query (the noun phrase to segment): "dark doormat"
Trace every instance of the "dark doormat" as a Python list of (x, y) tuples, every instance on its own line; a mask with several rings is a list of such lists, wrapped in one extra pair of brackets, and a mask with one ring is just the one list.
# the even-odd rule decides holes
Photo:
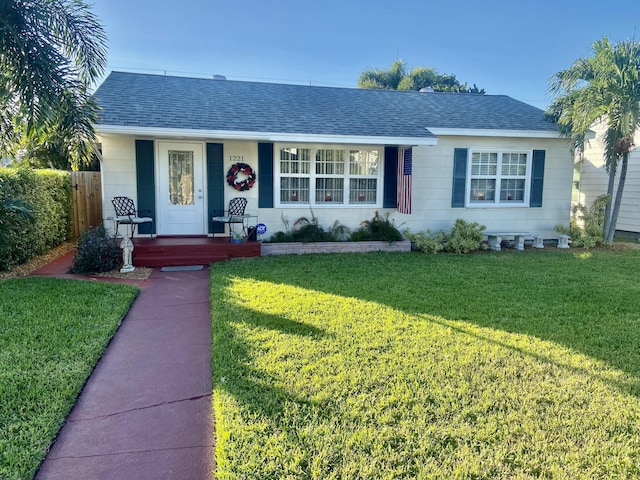
[(202, 265), (192, 265), (190, 266), (166, 266), (161, 268), (162, 273), (163, 272), (168, 272), (189, 271), (196, 271), (203, 270), (204, 266)]

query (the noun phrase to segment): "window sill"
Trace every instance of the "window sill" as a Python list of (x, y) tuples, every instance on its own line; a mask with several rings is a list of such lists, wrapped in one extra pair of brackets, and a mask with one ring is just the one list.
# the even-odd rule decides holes
[(276, 204), (274, 208), (290, 208), (292, 209), (297, 208), (330, 209), (354, 209), (377, 208), (384, 208), (379, 204)]
[(485, 204), (467, 203), (464, 208), (479, 209), (488, 209), (521, 208), (530, 208), (529, 204), (527, 203), (508, 204), (504, 203), (500, 204)]

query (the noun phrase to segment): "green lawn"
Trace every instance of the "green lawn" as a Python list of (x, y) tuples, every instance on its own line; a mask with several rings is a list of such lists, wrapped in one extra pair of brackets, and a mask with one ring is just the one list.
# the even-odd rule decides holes
[(579, 252), (547, 250), (466, 255), (383, 254), (269, 257), (221, 263), (212, 266), (213, 373), (218, 479), (272, 479), (447, 478), (473, 479), (488, 478), (640, 478), (640, 250)]
[(31, 479), (73, 405), (81, 389), (139, 291), (134, 287), (93, 282), (42, 278), (24, 278), (0, 282), (0, 479)]

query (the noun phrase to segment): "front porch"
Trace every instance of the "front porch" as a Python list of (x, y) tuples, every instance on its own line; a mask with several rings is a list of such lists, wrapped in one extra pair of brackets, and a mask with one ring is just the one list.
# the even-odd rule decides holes
[(134, 238), (133, 264), (138, 267), (153, 267), (199, 265), (204, 265), (233, 258), (246, 257), (260, 257), (261, 245), (259, 241), (244, 241), (240, 243), (232, 243), (228, 237), (208, 237), (204, 236), (186, 237), (169, 237), (141, 238)]

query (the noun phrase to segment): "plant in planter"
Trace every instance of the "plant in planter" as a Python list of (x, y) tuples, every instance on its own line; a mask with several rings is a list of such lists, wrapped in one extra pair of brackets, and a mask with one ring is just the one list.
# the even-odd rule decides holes
[[(350, 236), (349, 229), (337, 221), (326, 231), (320, 226), (316, 217), (312, 215), (311, 219), (303, 217), (295, 222), (294, 229), (276, 233), (272, 235), (268, 242), (264, 242), (261, 249), (262, 255), (322, 253), (371, 252), (409, 252), (411, 245), (409, 241), (403, 241), (402, 235), (388, 218), (384, 218), (377, 214), (372, 220), (364, 222), (359, 229)], [(286, 227), (289, 222), (284, 222)]]
[(303, 242), (303, 243), (328, 241), (328, 236), (311, 210), (311, 218), (301, 217), (294, 222), (294, 231), (292, 232), (294, 241)]
[(400, 232), (393, 221), (389, 219), (389, 213), (383, 218), (376, 210), (374, 217), (370, 220), (362, 222), (359, 228), (351, 234), (351, 241), (383, 241), (388, 242), (401, 241), (403, 238)]
[(285, 225), (286, 231), (279, 231), (273, 234), (267, 243), (276, 243), (299, 242), (303, 243), (322, 242), (340, 242), (348, 239), (349, 235), (349, 229), (336, 220), (327, 232), (320, 224), (318, 219), (311, 209), (311, 217), (301, 217), (296, 220), (293, 225), (293, 229), (289, 229), (289, 222), (283, 215), (282, 220)]
[(231, 242), (234, 243), (240, 243), (243, 241), (243, 237), (242, 232), (232, 231), (231, 234)]

